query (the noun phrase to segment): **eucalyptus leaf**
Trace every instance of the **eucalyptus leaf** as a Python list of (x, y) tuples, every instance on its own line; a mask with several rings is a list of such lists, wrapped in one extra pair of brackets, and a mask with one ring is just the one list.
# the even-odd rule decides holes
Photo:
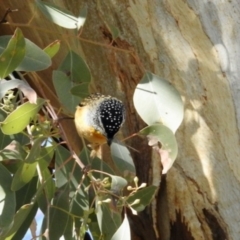
[(124, 187), (128, 185), (127, 184), (128, 182), (123, 178), (118, 176), (112, 175), (111, 176), (111, 180), (112, 178), (111, 185), (111, 189), (114, 193), (118, 193), (119, 191), (123, 190)]
[(110, 205), (105, 203), (104, 203), (100, 206), (102, 213), (102, 220), (98, 219), (101, 221), (98, 222), (102, 233), (104, 235), (104, 239), (109, 240), (110, 240), (121, 224), (121, 214), (118, 212), (111, 210)]
[(79, 83), (87, 82), (88, 84), (91, 80), (91, 76), (89, 68), (86, 63), (81, 56), (73, 51), (69, 51), (69, 52), (63, 61), (58, 69), (58, 70), (62, 71), (68, 75), (72, 82)]
[(24, 37), (20, 29), (18, 27), (14, 32), (13, 36), (10, 37), (8, 42), (6, 46), (4, 46), (5, 43), (3, 38), (0, 38), (0, 54), (1, 52), (0, 59), (1, 62), (0, 67), (0, 78), (4, 78), (5, 77), (17, 68), (22, 61), (25, 55), (25, 42)]
[(113, 240), (131, 240), (131, 235), (129, 222), (126, 214), (124, 214), (124, 219), (121, 225), (118, 229), (114, 234), (112, 238), (110, 239)]
[(24, 239), (24, 237), (29, 228), (29, 226), (32, 227), (31, 225), (33, 222), (33, 220), (36, 215), (38, 208), (38, 207), (37, 203), (34, 203), (33, 207), (32, 207), (24, 220), (21, 225), (18, 229), (14, 234), (14, 235), (11, 239), (11, 240), (15, 240)]
[(96, 195), (95, 204), (95, 209), (96, 209), (95, 211), (98, 224), (98, 225), (100, 232), (104, 231), (102, 230), (103, 214), (102, 208), (100, 204), (98, 204), (99, 197), (97, 196)]
[(60, 71), (53, 71), (53, 83), (58, 96), (60, 101), (64, 108), (66, 112), (74, 113), (76, 109), (76, 107), (79, 103), (80, 102), (80, 98), (72, 95), (70, 92), (70, 90), (73, 85), (69, 78), (64, 72)]
[[(40, 48), (35, 44), (29, 40), (25, 38), (25, 53), (24, 57), (18, 66), (12, 70), (21, 71), (27, 71), (25, 72), (34, 71), (40, 71), (45, 69), (52, 65), (51, 64), (51, 58)], [(13, 36), (7, 35), (0, 37), (0, 54), (2, 53), (7, 46), (10, 39)]]
[(183, 119), (183, 103), (180, 95), (178, 91), (167, 81), (152, 73), (147, 72), (137, 86), (135, 90), (133, 99), (135, 108), (140, 116), (146, 124), (151, 125), (157, 123), (161, 123), (168, 127), (175, 133), (181, 123)]
[[(44, 169), (43, 170), (41, 166), (40, 169), (41, 167), (42, 182), (44, 186), (38, 196), (37, 202), (38, 202), (39, 207), (43, 213), (46, 213), (49, 202), (51, 202), (52, 198), (54, 197), (55, 189), (55, 183), (49, 171), (49, 169), (44, 167)], [(38, 183), (38, 190), (42, 185), (39, 181)]]
[(0, 152), (0, 161), (9, 160), (23, 160), (25, 158), (26, 154), (26, 153), (23, 149), (21, 145), (16, 141), (14, 140), (2, 150)]
[(11, 190), (11, 186), (12, 178), (11, 174), (0, 162), (0, 229), (3, 231), (8, 228), (12, 221), (15, 213), (16, 202), (15, 197), (15, 193)]
[(16, 79), (12, 79), (12, 80), (5, 81), (7, 80), (1, 80), (0, 83), (0, 99), (2, 99), (8, 91), (12, 89), (17, 88), (22, 91), (27, 98), (28, 98), (30, 103), (34, 103), (36, 104), (37, 99), (37, 95), (34, 89), (31, 88), (28, 83), (21, 80)]
[[(96, 158), (92, 159), (91, 166), (91, 168), (96, 170), (108, 173), (113, 175), (115, 174), (114, 172), (109, 165), (100, 159), (95, 157)], [(93, 173), (94, 177), (102, 179), (107, 176), (103, 173), (99, 173), (95, 172)]]
[(6, 237), (3, 239), (9, 240), (13, 238), (13, 237), (16, 233), (21, 227), (24, 222), (27, 218), (31, 211), (34, 205), (34, 203), (30, 203), (32, 204), (27, 204), (22, 206), (17, 212), (14, 217), (13, 223), (10, 227), (10, 229), (4, 236)]
[[(155, 150), (160, 154), (163, 167), (163, 172), (161, 173), (166, 174), (173, 164), (177, 156), (178, 152), (178, 147), (177, 142), (175, 136), (172, 131), (167, 127), (161, 124), (155, 124), (145, 128), (140, 131), (140, 134), (147, 136), (149, 140), (149, 145), (152, 145), (154, 149)], [(161, 148), (159, 148), (157, 142), (159, 141), (161, 144)]]
[(89, 83), (87, 82), (88, 83), (83, 83), (75, 86), (70, 89), (72, 90), (70, 90), (73, 95), (80, 97), (80, 101), (81, 100), (88, 96), (89, 94)]
[(40, 48), (35, 44), (29, 40), (27, 39), (25, 39), (26, 45), (26, 52), (25, 56), (23, 60), (20, 64), (16, 69), (16, 71), (23, 71), (27, 72), (36, 71), (40, 71), (46, 69), (51, 66), (52, 62), (51, 59), (48, 54), (47, 54)]
[(77, 19), (78, 20), (77, 24), (77, 28), (78, 30), (82, 27), (83, 27), (84, 24), (86, 20), (87, 14), (87, 6), (85, 5), (80, 11), (79, 15)]
[(51, 58), (53, 58), (58, 52), (60, 48), (60, 41), (58, 40), (56, 40), (43, 49), (46, 54)]
[[(144, 210), (146, 206), (148, 206), (150, 204), (154, 197), (158, 188), (155, 186), (149, 186), (139, 190), (127, 199), (128, 204), (135, 210), (139, 212), (140, 211)], [(140, 201), (139, 203), (132, 205), (130, 204), (134, 203), (135, 199), (136, 200), (139, 199)]]
[(52, 206), (53, 205), (50, 209), (50, 211), (49, 215), (45, 215), (45, 217), (49, 218), (47, 220), (48, 224), (47, 228), (49, 229), (49, 239), (60, 239), (61, 236), (66, 233), (70, 231), (72, 233), (73, 226), (73, 222), (72, 218), (69, 213), (68, 215), (69, 209), (69, 191), (68, 184), (57, 190)]
[(23, 205), (31, 203), (33, 198), (36, 193), (37, 188), (38, 176), (34, 176), (31, 180), (20, 189), (16, 191), (16, 210), (19, 210)]
[(41, 170), (43, 170), (47, 169), (54, 157), (55, 151), (55, 146), (48, 146), (44, 147), (41, 147), (40, 152), (35, 161), (36, 161), (40, 164)]
[(114, 140), (110, 146), (111, 154), (113, 160), (118, 169), (124, 174), (129, 173), (135, 175), (136, 173), (135, 166), (133, 162), (132, 158), (129, 151), (126, 146), (125, 146), (121, 143), (117, 142)]
[(73, 158), (72, 160), (65, 163), (68, 159), (72, 158), (71, 153), (65, 148), (60, 145), (58, 145), (56, 149), (55, 156), (55, 169), (56, 169), (55, 173), (56, 183), (56, 187), (60, 188), (64, 186), (65, 184), (69, 183), (70, 176), (74, 166), (73, 165), (71, 162), (73, 162)]
[(10, 114), (7, 117), (2, 123), (1, 128), (3, 133), (5, 134), (9, 134), (9, 135), (18, 133), (24, 130), (24, 129), (36, 115), (42, 106), (44, 104), (45, 100), (38, 98), (37, 103), (38, 104), (32, 104), (28, 102), (25, 103), (21, 105), (15, 110)]
[(35, 0), (37, 6), (41, 11), (49, 20), (58, 25), (65, 28), (70, 29), (76, 29), (78, 25), (78, 19), (69, 11), (61, 8), (53, 4), (38, 0)]
[[(38, 179), (38, 178), (36, 175), (32, 180), (16, 192), (16, 202), (17, 204), (16, 209), (19, 210), (23, 205), (31, 203), (32, 199), (34, 196), (36, 192), (36, 187)], [(35, 216), (38, 208), (38, 205), (35, 203), (33, 207), (31, 209), (25, 220), (24, 220), (19, 228), (14, 235), (13, 240), (23, 239), (24, 236)]]
[[(7, 117), (7, 113), (5, 112), (1, 109), (0, 110), (0, 122), (5, 121), (3, 120)], [(1, 137), (0, 139), (1, 141)], [(0, 89), (0, 91), (1, 91), (1, 90)]]
[(29, 164), (31, 163), (27, 163), (21, 162), (21, 164), (16, 173), (14, 174), (12, 183), (11, 188), (14, 192), (15, 191), (19, 189), (29, 182), (31, 181), (31, 180), (34, 176), (36, 171), (36, 167), (37, 163), (36, 162)]
[(103, 235), (104, 235), (106, 239), (111, 239), (111, 238), (116, 231), (119, 227), (121, 224), (121, 214), (117, 212), (111, 210), (109, 204), (102, 204), (103, 218), (102, 225), (102, 229)]
[(39, 137), (35, 139), (28, 155), (25, 160), (26, 163), (32, 163), (37, 161), (39, 156), (40, 156), (42, 142), (46, 140), (46, 137)]

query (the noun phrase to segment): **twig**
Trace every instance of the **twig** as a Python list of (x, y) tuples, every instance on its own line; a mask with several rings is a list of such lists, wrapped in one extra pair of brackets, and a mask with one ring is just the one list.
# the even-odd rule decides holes
[(6, 23), (7, 22), (6, 18), (9, 13), (18, 11), (18, 9), (10, 10), (12, 9), (8, 8), (0, 21), (0, 23)]

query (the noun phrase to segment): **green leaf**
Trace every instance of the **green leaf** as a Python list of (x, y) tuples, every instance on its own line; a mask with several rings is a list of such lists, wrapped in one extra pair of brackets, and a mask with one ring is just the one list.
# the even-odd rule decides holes
[(14, 218), (13, 223), (11, 226), (10, 230), (4, 236), (6, 237), (3, 239), (7, 240), (11, 240), (14, 235), (20, 228), (24, 222), (26, 220), (34, 205), (33, 203), (31, 204), (27, 204), (21, 207), (19, 211), (15, 214)]
[(125, 146), (121, 143), (119, 143), (115, 141), (113, 141), (110, 148), (111, 150), (111, 155), (113, 160), (115, 164), (119, 170), (121, 172), (124, 174), (129, 173), (135, 175), (136, 172), (134, 163), (133, 162), (132, 158), (129, 151), (126, 146)]
[(89, 94), (89, 83), (87, 82), (88, 83), (83, 83), (75, 86), (70, 89), (72, 90), (70, 90), (73, 95), (80, 97), (80, 101), (81, 100), (88, 96)]
[(24, 237), (31, 224), (33, 220), (36, 215), (38, 208), (38, 206), (36, 202), (30, 210), (26, 217), (19, 228), (18, 229), (14, 234), (15, 235), (11, 238), (9, 239), (14, 240), (24, 239)]
[(102, 234), (104, 235), (104, 239), (108, 240), (108, 239), (110, 240), (111, 238), (120, 226), (121, 224), (121, 214), (110, 209), (110, 208), (109, 204), (104, 203), (101, 205), (102, 213), (102, 223), (101, 221), (102, 229)]
[(29, 182), (34, 176), (36, 171), (36, 167), (37, 163), (36, 162), (32, 163), (31, 164), (22, 162), (19, 168), (15, 174), (14, 175), (11, 187), (12, 190), (15, 191), (19, 189)]
[(25, 160), (26, 163), (31, 163), (35, 162), (39, 160), (38, 158), (40, 155), (41, 150), (41, 146), (44, 140), (46, 140), (46, 137), (39, 137), (35, 139), (28, 155)]
[(45, 53), (51, 58), (53, 58), (58, 52), (60, 48), (60, 42), (59, 40), (55, 40), (55, 41), (48, 45), (44, 50)]
[(66, 184), (66, 185), (59, 189), (58, 190), (53, 200), (53, 203), (50, 209), (49, 215), (45, 215), (45, 219), (43, 220), (48, 223), (47, 227), (49, 230), (49, 239), (60, 239), (60, 238), (64, 233), (68, 232), (72, 232), (73, 225), (73, 221), (70, 215), (71, 214), (67, 214), (69, 210), (69, 193), (68, 184)]
[[(13, 70), (20, 71), (28, 71), (26, 72), (33, 71), (40, 71), (45, 69), (51, 66), (51, 58), (40, 48), (35, 44), (29, 40), (25, 38), (25, 55), (24, 57), (18, 66)], [(5, 48), (6, 48), (8, 43), (12, 36), (6, 35), (0, 37), (0, 53), (2, 53)]]
[(105, 25), (106, 24), (108, 29), (110, 32), (112, 36), (113, 41), (114, 40), (118, 37), (119, 37), (120, 33), (119, 29), (110, 23), (109, 23), (105, 21)]
[[(0, 111), (0, 122), (4, 121), (4, 120), (7, 116), (7, 115), (1, 108)], [(0, 91), (1, 91), (1, 90), (0, 89)]]
[(15, 213), (16, 202), (15, 198), (15, 194), (11, 189), (11, 185), (12, 179), (11, 174), (0, 162), (0, 229), (3, 230), (8, 228), (12, 221)]
[(130, 206), (136, 200), (138, 199), (141, 201), (137, 204), (135, 204), (131, 206), (134, 209), (139, 212), (140, 211), (144, 210), (145, 207), (148, 206), (154, 197), (156, 192), (158, 188), (155, 186), (148, 186), (150, 187), (146, 187), (138, 191), (133, 195), (128, 198), (127, 201)]
[[(96, 158), (92, 159), (91, 165), (91, 169), (93, 169), (104, 172), (114, 175), (115, 174), (114, 172), (109, 165), (104, 162), (104, 161), (100, 159), (95, 157)], [(106, 174), (100, 173), (96, 173), (94, 172), (93, 174), (95, 178), (99, 178), (104, 179), (102, 178), (106, 177)], [(81, 159), (82, 161), (82, 158)]]
[(167, 81), (149, 72), (147, 72), (137, 86), (135, 90), (133, 99), (135, 107), (138, 113), (145, 123), (151, 125), (157, 123), (161, 123), (168, 127), (175, 133), (175, 132), (181, 123), (183, 119), (183, 103), (180, 95), (176, 89)]
[(123, 190), (124, 187), (128, 185), (127, 184), (128, 182), (123, 178), (115, 175), (111, 175), (111, 180), (112, 178), (111, 185), (111, 189), (114, 193), (118, 193), (119, 191)]
[[(18, 28), (14, 31), (14, 35), (10, 38), (8, 43), (6, 47), (2, 52), (0, 56), (0, 62), (1, 60), (0, 69), (0, 78), (3, 78), (16, 69), (23, 59), (25, 54), (25, 41), (22, 33), (20, 29)], [(0, 37), (0, 48), (4, 48), (2, 46), (2, 41), (3, 41)]]
[(2, 150), (0, 152), (0, 161), (9, 160), (23, 160), (25, 158), (26, 154), (22, 147), (17, 141), (13, 140), (11, 143)]
[(36, 160), (40, 165), (41, 169), (44, 170), (47, 168), (48, 168), (49, 165), (54, 156), (55, 150), (55, 146), (46, 146), (48, 147), (43, 147), (40, 149), (40, 153)]
[(65, 109), (69, 112), (73, 114), (75, 112), (76, 108), (80, 101), (80, 98), (72, 95), (70, 92), (70, 90), (73, 84), (70, 80), (68, 76), (64, 73), (60, 71), (53, 71), (53, 83), (58, 96), (61, 103)]
[(78, 19), (77, 27), (78, 31), (81, 27), (83, 27), (84, 24), (86, 20), (87, 14), (87, 6), (85, 5), (80, 11), (79, 15), (77, 19)]
[(76, 29), (78, 25), (78, 20), (71, 12), (64, 9), (58, 7), (53, 4), (45, 2), (39, 0), (35, 0), (37, 6), (41, 11), (49, 20), (58, 25), (65, 28), (70, 29)]
[(3, 149), (12, 142), (12, 140), (11, 136), (3, 134), (1, 130), (0, 132), (0, 149)]
[(11, 138), (16, 141), (20, 143), (22, 146), (27, 145), (30, 143), (30, 139), (29, 136), (25, 135), (27, 134), (21, 133), (17, 133), (19, 134), (10, 135)]
[[(161, 157), (161, 161), (163, 166), (163, 171), (161, 173), (166, 174), (173, 164), (177, 156), (178, 152), (178, 147), (177, 142), (175, 136), (171, 130), (167, 127), (161, 124), (155, 124), (145, 128), (140, 131), (140, 134), (147, 136), (149, 140), (149, 145), (153, 146), (154, 150), (158, 152)], [(157, 142), (159, 141), (161, 144), (161, 148), (159, 148)]]
[(28, 102), (25, 103), (20, 106), (10, 114), (8, 116), (2, 123), (1, 128), (3, 133), (6, 134), (15, 134), (20, 132), (24, 130), (25, 128), (30, 122), (38, 112), (42, 106), (44, 104), (45, 100), (38, 98), (37, 103), (38, 104), (32, 104)]
[(66, 163), (65, 163), (68, 159), (72, 158), (71, 155), (71, 153), (65, 148), (60, 145), (58, 145), (55, 153), (56, 154), (55, 159), (55, 165), (56, 173), (55, 171), (56, 183), (56, 187), (60, 188), (62, 187), (69, 182), (71, 172), (73, 171), (73, 165), (72, 165), (71, 161), (75, 161), (72, 159)]
[[(38, 177), (34, 177), (32, 180), (23, 187), (20, 190), (16, 191), (16, 202), (17, 204), (16, 209), (19, 210), (23, 205), (31, 203), (31, 201), (36, 192), (36, 187), (38, 179)], [(14, 235), (13, 240), (23, 239), (25, 238), (23, 238), (31, 223), (36, 214), (38, 207), (37, 203), (36, 205), (35, 203), (34, 205), (27, 216), (25, 220), (24, 220), (19, 228)]]
[(63, 61), (58, 69), (64, 72), (68, 75), (72, 82), (79, 83), (87, 82), (88, 84), (91, 80), (91, 76), (90, 71), (87, 65), (80, 55), (79, 55), (73, 51), (69, 51), (69, 52)]
[(26, 54), (23, 60), (16, 70), (19, 71), (23, 71), (27, 72), (34, 71), (40, 71), (46, 69), (51, 66), (52, 62), (50, 57), (40, 48), (35, 44), (29, 40), (27, 39), (25, 39), (26, 43)]
[(71, 156), (70, 152), (61, 146), (58, 146), (56, 150), (55, 168), (56, 170), (55, 174), (56, 178), (56, 185), (57, 187), (61, 187), (65, 185), (65, 184), (69, 184), (69, 190), (71, 191), (70, 198), (70, 212), (74, 214), (75, 215), (82, 216), (84, 211), (88, 210), (89, 206), (89, 197), (86, 191), (84, 191), (85, 187), (90, 184), (89, 183), (87, 178), (83, 181), (80, 188), (79, 187), (83, 174), (82, 170), (81, 169), (73, 159), (64, 164), (64, 162), (71, 157)]
[(32, 199), (36, 193), (37, 187), (38, 177), (36, 176), (32, 178), (30, 182), (29, 182), (20, 189), (16, 191), (16, 210), (19, 210), (23, 205), (31, 203)]
[(131, 240), (131, 235), (129, 222), (126, 213), (124, 216), (124, 219), (121, 225), (115, 233), (111, 239), (112, 240)]
[[(41, 166), (40, 168), (41, 168), (42, 181), (44, 186), (40, 193), (39, 193), (37, 201), (40, 208), (43, 213), (46, 213), (48, 204), (49, 204), (54, 196), (55, 190), (55, 184), (54, 180), (53, 180), (48, 168), (45, 168), (45, 166), (43, 170)], [(42, 186), (41, 185), (39, 181), (38, 184), (38, 188)]]

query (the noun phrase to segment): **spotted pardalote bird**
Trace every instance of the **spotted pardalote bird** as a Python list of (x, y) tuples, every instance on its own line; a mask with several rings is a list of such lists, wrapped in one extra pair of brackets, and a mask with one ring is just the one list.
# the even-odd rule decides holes
[(125, 118), (125, 108), (122, 102), (116, 98), (110, 96), (106, 96), (98, 93), (91, 95), (82, 101), (77, 108), (75, 114), (75, 123), (78, 134), (82, 137), (89, 141), (91, 145), (101, 145), (105, 143), (111, 144), (115, 134), (117, 133), (124, 122)]

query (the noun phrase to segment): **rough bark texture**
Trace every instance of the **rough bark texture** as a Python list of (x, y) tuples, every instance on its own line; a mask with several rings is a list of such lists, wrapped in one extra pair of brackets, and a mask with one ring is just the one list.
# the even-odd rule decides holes
[[(134, 138), (126, 143), (141, 152), (133, 154), (140, 180), (159, 185), (160, 189), (152, 206), (137, 217), (131, 217), (133, 239), (159, 239), (163, 240), (174, 239), (231, 239), (238, 240), (240, 235), (240, 154), (239, 141), (240, 119), (240, 70), (239, 66), (240, 50), (239, 46), (240, 34), (240, 4), (238, 0), (221, 1), (171, 0), (135, 0), (117, 1), (113, 0), (95, 1), (86, 1), (64, 0), (55, 2), (77, 14), (85, 3), (88, 7), (88, 17), (80, 38), (76, 38), (72, 32), (60, 28), (46, 20), (40, 12), (35, 9), (33, 1), (6, 0), (1, 3), (0, 16), (7, 7), (20, 9), (7, 17), (10, 25), (0, 25), (1, 35), (12, 32), (16, 26), (21, 26), (25, 36), (43, 48), (55, 39), (60, 39), (62, 43), (61, 49), (54, 61), (52, 68), (47, 71), (29, 75), (33, 86), (40, 89), (44, 88), (45, 95), (53, 104), (57, 104), (51, 81), (51, 71), (57, 67), (70, 47), (84, 56), (91, 70), (93, 83), (91, 90), (114, 95), (124, 100), (127, 108), (127, 119), (122, 135), (127, 136), (140, 130), (144, 125), (135, 112), (132, 101), (133, 91), (146, 69), (170, 81), (180, 91), (185, 107), (185, 116), (182, 124), (176, 135), (179, 146), (179, 155), (173, 167), (161, 181), (161, 168), (158, 156), (152, 155), (145, 141), (139, 138)], [(106, 25), (117, 27), (120, 31), (120, 36), (114, 41)], [(79, 143), (74, 128), (67, 130), (76, 148)], [(25, 24), (32, 18), (31, 27)]]

